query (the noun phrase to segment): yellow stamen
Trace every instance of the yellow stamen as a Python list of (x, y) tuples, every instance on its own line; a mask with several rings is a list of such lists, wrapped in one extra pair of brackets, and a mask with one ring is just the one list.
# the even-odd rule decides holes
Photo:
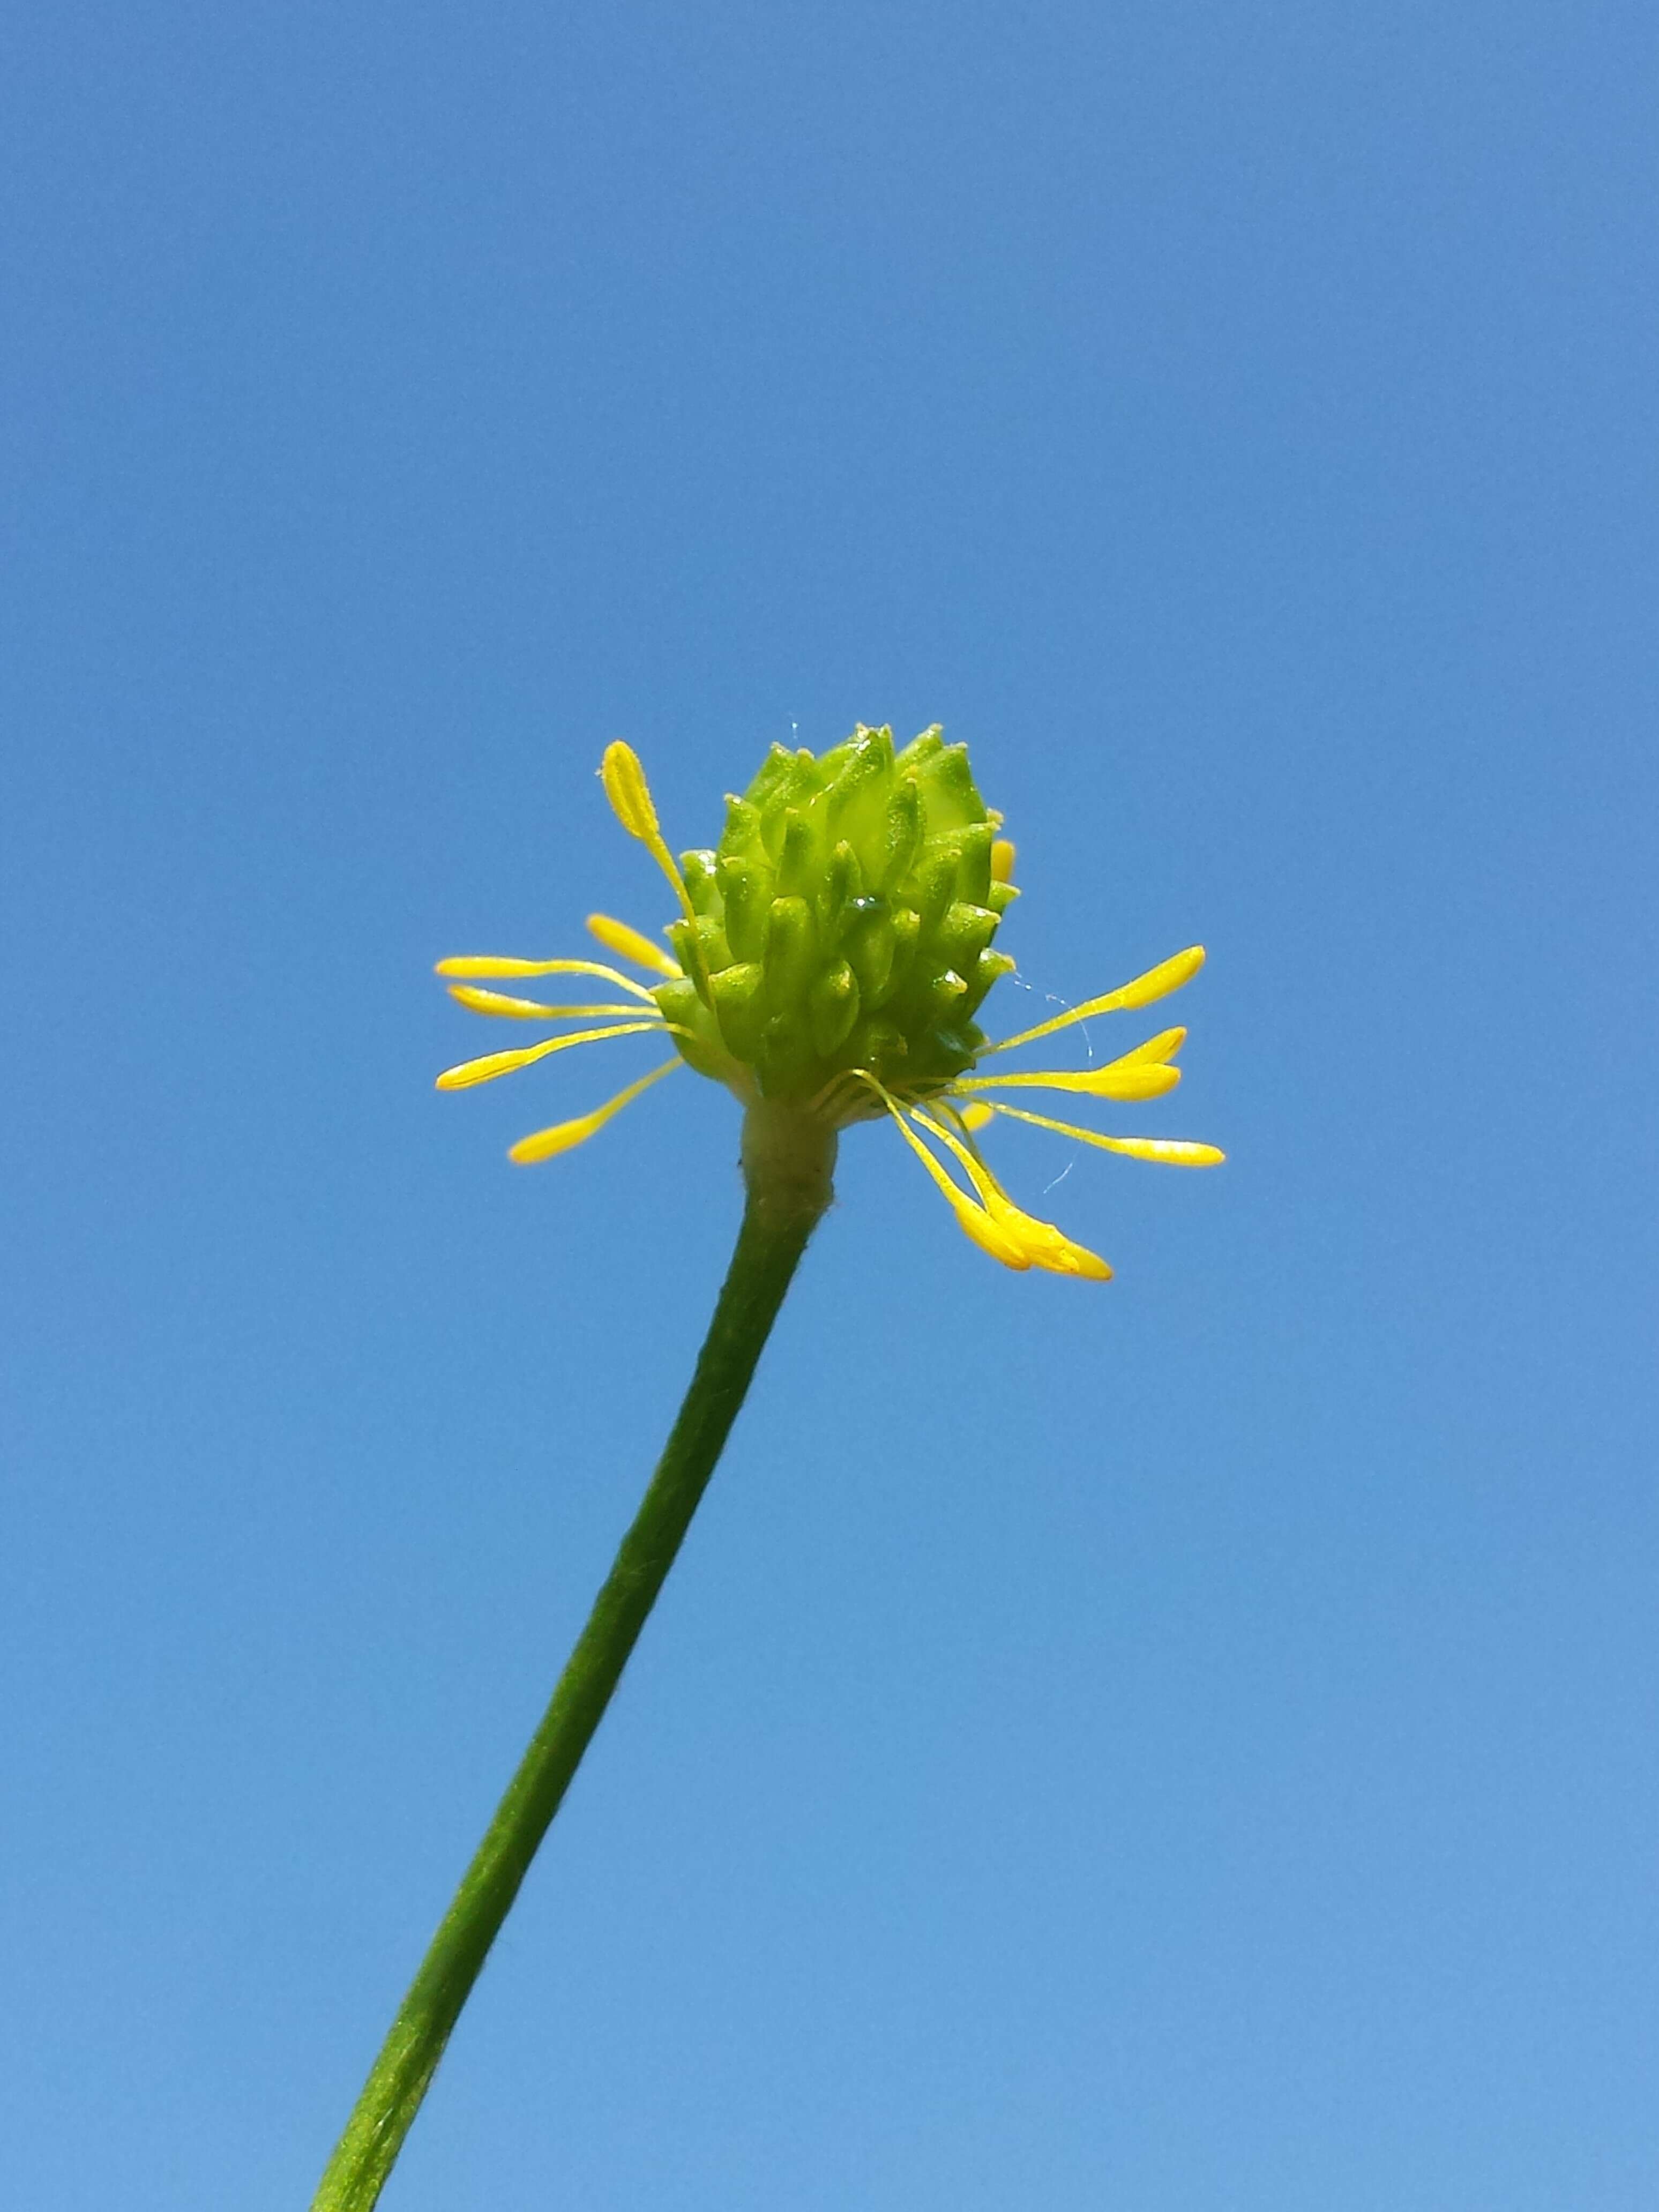
[(879, 1096), (908, 1146), (914, 1151), (951, 1206), (959, 1225), (973, 1242), (1012, 1270), (1024, 1272), (1033, 1262), (1022, 1246), (999, 1225), (988, 1211), (963, 1193), (909, 1126), (902, 1109), (875, 1078), (866, 1073), (863, 1078)]
[(1000, 838), (994, 841), (991, 852), (991, 873), (994, 881), (1004, 884), (1011, 883), (1018, 850), (1012, 841)]
[(994, 1107), (994, 1113), (1026, 1122), (1112, 1152), (1158, 1163), (1191, 1167), (1208, 1167), (1224, 1163), (1225, 1153), (1212, 1146), (1182, 1140), (1112, 1137), (1045, 1116), (998, 1104)]
[(1188, 1033), (1183, 1027), (1164, 1031), (1103, 1066), (1077, 1071), (1024, 1073), (986, 1078), (963, 1077), (951, 1086), (955, 1094), (1016, 1086), (1049, 1088), (1122, 1102), (1140, 1101), (1164, 1095), (1180, 1083), (1182, 1071), (1167, 1064), (1169, 1056), (1179, 1049)]
[(640, 1008), (629, 1003), (579, 1005), (557, 1005), (519, 998), (464, 984), (449, 984), (449, 994), (463, 1006), (480, 1014), (527, 1019), (588, 1018), (603, 1016), (637, 1016)]
[(963, 1125), (971, 1133), (989, 1125), (994, 1118), (992, 1108), (981, 1103), (973, 1103), (961, 1109), (961, 1119)]
[(591, 934), (610, 951), (666, 978), (678, 979), (684, 974), (680, 965), (669, 954), (629, 925), (605, 915), (592, 914), (586, 917), (586, 926)]
[(1000, 1077), (960, 1079), (952, 1088), (961, 1093), (1019, 1086), (1050, 1089), (1121, 1102), (1143, 1101), (1166, 1094), (1181, 1081), (1181, 1070), (1165, 1064), (1126, 1064), (1118, 1061), (1096, 1069), (1016, 1073)]
[(1027, 1272), (1033, 1264), (1033, 1257), (986, 1212), (957, 1193), (951, 1196), (952, 1208), (958, 1224), (967, 1236), (985, 1251), (1012, 1271)]
[(624, 830), (647, 848), (674, 889), (687, 919), (696, 927), (696, 915), (680, 871), (663, 838), (641, 763), (629, 745), (618, 739), (606, 748), (599, 773), (607, 798)]
[(1016, 1206), (981, 1160), (930, 1115), (923, 1112), (915, 1116), (951, 1150), (964, 1169), (996, 1225), (1026, 1253), (1029, 1263), (1052, 1272), (1097, 1280), (1110, 1279), (1113, 1270), (1100, 1256), (1067, 1237), (1054, 1225), (1031, 1216)]
[(532, 1047), (505, 1051), (471, 1060), (444, 1071), (435, 1079), (435, 1087), (446, 1091), (462, 1089), (492, 1080), (560, 1051), (605, 1039), (658, 1030), (667, 1025), (659, 1022), (629, 1022), (594, 1029), (551, 1039)]
[(581, 975), (612, 982), (636, 999), (653, 1006), (656, 1003), (650, 990), (613, 968), (580, 959), (559, 958), (540, 961), (496, 956), (451, 956), (435, 963), (434, 972), (441, 976), (476, 981), (520, 979), (552, 975)]
[(654, 1083), (683, 1064), (678, 1054), (590, 1113), (524, 1137), (511, 1146), (507, 1157), (518, 1164), (535, 1164), (557, 1156), (585, 1142)]
[(1203, 947), (1194, 946), (1177, 954), (1118, 989), (1070, 1010), (1046, 1022), (985, 1048), (986, 1052), (1000, 1051), (1037, 1040), (1095, 1015), (1144, 1006), (1182, 987), (1197, 973), (1206, 959)]

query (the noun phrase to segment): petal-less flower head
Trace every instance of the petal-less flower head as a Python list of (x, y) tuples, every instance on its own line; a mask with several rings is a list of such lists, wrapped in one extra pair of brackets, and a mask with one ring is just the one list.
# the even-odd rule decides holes
[[(671, 854), (638, 757), (622, 742), (609, 746), (599, 774), (623, 827), (648, 848), (673, 889), (682, 913), (665, 930), (674, 957), (623, 923), (594, 914), (587, 927), (605, 950), (657, 980), (641, 983), (616, 967), (580, 959), (447, 958), (437, 964), (455, 998), (473, 1012), (511, 1019), (592, 1024), (452, 1067), (437, 1079), (440, 1089), (465, 1088), (574, 1047), (656, 1032), (672, 1041), (675, 1054), (591, 1111), (525, 1137), (510, 1152), (520, 1164), (546, 1159), (584, 1142), (654, 1083), (682, 1065), (728, 1086), (746, 1108), (764, 1098), (837, 1129), (862, 1120), (890, 1118), (974, 1242), (1006, 1265), (1104, 1280), (1112, 1272), (1102, 1259), (1015, 1206), (984, 1160), (978, 1135), (1001, 1115), (1113, 1152), (1180, 1166), (1212, 1166), (1224, 1157), (1216, 1147), (1180, 1140), (1108, 1134), (1008, 1103), (1006, 1093), (1032, 1089), (1122, 1103), (1152, 1099), (1176, 1087), (1184, 1029), (1168, 1029), (1108, 1063), (1067, 1070), (984, 1072), (991, 1056), (1036, 1042), (1093, 1016), (1147, 1006), (1187, 983), (1204, 963), (1201, 947), (1188, 948), (1125, 986), (993, 1043), (975, 1020), (988, 992), (1016, 963), (992, 944), (1012, 901), (1014, 851), (976, 790), (965, 750), (931, 728), (896, 755), (890, 729), (864, 727), (823, 757), (775, 746), (744, 796), (731, 798), (719, 848)], [(596, 979), (623, 996), (598, 1003), (550, 1005), (479, 986), (549, 975)]]

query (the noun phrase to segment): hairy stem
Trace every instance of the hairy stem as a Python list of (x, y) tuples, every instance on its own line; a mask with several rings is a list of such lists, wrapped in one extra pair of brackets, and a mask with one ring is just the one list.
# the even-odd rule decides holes
[(763, 1102), (750, 1108), (744, 1127), (745, 1208), (736, 1248), (686, 1395), (648, 1488), (536, 1732), (407, 1993), (324, 2174), (312, 2212), (368, 2212), (378, 2199), (489, 1951), (611, 1698), (711, 1476), (806, 1243), (830, 1200), (835, 1133), (817, 1121)]

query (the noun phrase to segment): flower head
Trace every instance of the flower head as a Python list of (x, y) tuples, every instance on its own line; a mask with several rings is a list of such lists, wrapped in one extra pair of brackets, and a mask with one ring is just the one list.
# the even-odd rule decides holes
[[(1122, 1102), (1152, 1099), (1175, 1087), (1183, 1029), (1167, 1030), (1107, 1064), (1043, 1072), (983, 1073), (990, 1056), (1038, 1042), (1093, 1016), (1148, 1006), (1188, 982), (1205, 957), (1194, 946), (1116, 990), (994, 1043), (975, 1020), (987, 994), (1016, 963), (992, 943), (1012, 901), (1014, 850), (975, 788), (965, 750), (931, 728), (896, 754), (890, 729), (862, 727), (824, 756), (775, 746), (743, 797), (730, 797), (720, 846), (672, 855), (637, 757), (622, 742), (609, 746), (599, 774), (623, 827), (648, 848), (673, 889), (682, 913), (665, 930), (673, 957), (625, 924), (595, 914), (587, 927), (605, 949), (657, 980), (647, 985), (611, 965), (571, 959), (450, 958), (437, 964), (457, 1000), (474, 1012), (512, 1019), (592, 1024), (452, 1067), (437, 1079), (440, 1089), (467, 1087), (577, 1046), (656, 1032), (672, 1041), (675, 1054), (594, 1109), (520, 1139), (509, 1156), (521, 1164), (547, 1158), (585, 1141), (653, 1084), (683, 1064), (728, 1086), (746, 1107), (798, 1116), (832, 1131), (866, 1119), (890, 1118), (973, 1240), (1007, 1266), (1106, 1279), (1106, 1262), (1014, 1205), (982, 1158), (978, 1135), (1002, 1115), (1130, 1157), (1194, 1167), (1219, 1163), (1215, 1147), (1171, 1139), (1108, 1135), (1008, 1103), (1003, 1093), (1034, 1089)], [(553, 975), (599, 979), (624, 997), (581, 1005), (522, 999), (481, 985)]]

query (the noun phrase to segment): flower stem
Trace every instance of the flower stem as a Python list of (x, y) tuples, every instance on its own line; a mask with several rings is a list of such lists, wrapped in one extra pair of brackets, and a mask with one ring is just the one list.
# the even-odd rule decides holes
[(737, 1243), (690, 1387), (642, 1502), (536, 1732), (406, 1995), (320, 2183), (311, 2212), (368, 2212), (377, 2202), (471, 1988), (601, 1717), (678, 1552), (746, 1393), (763, 1348), (811, 1233), (829, 1202), (836, 1138), (822, 1122), (761, 1103), (750, 1108), (744, 1126), (745, 1209)]

